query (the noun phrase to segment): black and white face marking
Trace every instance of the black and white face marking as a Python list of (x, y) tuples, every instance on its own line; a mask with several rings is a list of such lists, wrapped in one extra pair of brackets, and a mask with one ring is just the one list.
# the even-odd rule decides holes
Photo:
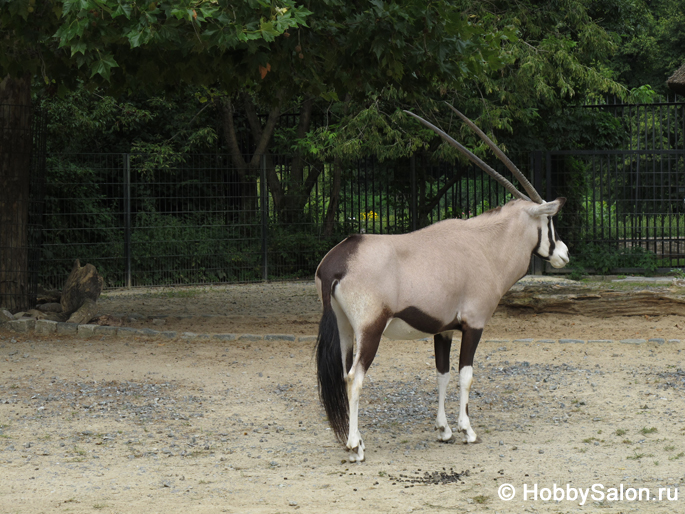
[[(532, 253), (551, 263), (554, 268), (563, 268), (569, 261), (567, 246), (558, 238), (553, 222), (553, 216), (546, 216), (546, 227), (542, 226), (538, 228), (538, 244)], [(541, 223), (545, 222), (544, 218), (541, 218)]]

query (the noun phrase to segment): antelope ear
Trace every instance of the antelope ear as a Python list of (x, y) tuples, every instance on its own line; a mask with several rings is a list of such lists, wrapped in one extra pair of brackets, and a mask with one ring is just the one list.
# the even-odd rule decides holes
[(535, 206), (529, 209), (529, 213), (533, 216), (537, 217), (548, 216), (552, 216), (556, 215), (561, 208), (566, 202), (566, 198), (560, 197), (555, 200), (551, 202), (546, 202)]

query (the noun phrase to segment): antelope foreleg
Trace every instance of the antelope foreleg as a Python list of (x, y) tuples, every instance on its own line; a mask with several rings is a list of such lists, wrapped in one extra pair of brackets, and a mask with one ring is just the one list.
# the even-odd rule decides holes
[(460, 398), (460, 402), (458, 422), (457, 426), (458, 430), (464, 434), (464, 443), (470, 443), (477, 442), (477, 436), (471, 426), (468, 414), (468, 404), (470, 389), (473, 382), (473, 358), (482, 333), (482, 329), (473, 329), (469, 327), (463, 327), (462, 342), (460, 353), (459, 374)]
[(449, 362), (452, 337), (452, 332), (434, 335), (434, 345), (437, 375), (438, 395), (438, 408), (435, 428), (439, 432), (438, 437), (440, 441), (449, 441), (452, 437), (453, 433), (448, 424), (445, 409), (445, 401), (447, 388), (450, 378), (450, 362)]
[(446, 373), (444, 374), (438, 373), (437, 379), (438, 387), (438, 409), (435, 428), (439, 432), (438, 435), (439, 440), (446, 442), (452, 438), (453, 434), (451, 429), (448, 424), (445, 411), (445, 401), (447, 388), (450, 378), (450, 373)]

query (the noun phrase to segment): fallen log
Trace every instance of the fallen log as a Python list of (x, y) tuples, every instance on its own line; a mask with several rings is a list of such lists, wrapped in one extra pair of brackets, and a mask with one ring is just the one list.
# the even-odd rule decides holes
[(670, 315), (685, 315), (685, 297), (680, 294), (649, 291), (584, 290), (580, 289), (563, 292), (537, 288), (523, 288), (523, 290), (512, 290), (505, 294), (498, 307), (498, 311), (514, 314), (521, 313), (547, 313), (574, 314), (600, 318), (619, 316), (634, 316), (647, 315), (651, 316)]

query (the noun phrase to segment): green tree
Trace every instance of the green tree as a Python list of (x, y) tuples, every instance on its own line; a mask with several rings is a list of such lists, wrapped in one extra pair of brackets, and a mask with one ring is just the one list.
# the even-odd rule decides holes
[(40, 84), (42, 89), (65, 92), (83, 80), (90, 86), (102, 85), (111, 90), (143, 89), (159, 92), (184, 83), (206, 83), (216, 81), (215, 73), (239, 90), (246, 78), (236, 74), (234, 68), (237, 61), (244, 63), (243, 70), (253, 66), (257, 72), (258, 64), (254, 57), (262, 47), (268, 47), (289, 29), (303, 26), (310, 11), (291, 0), (245, 0), (238, 2), (223, 0), (164, 0), (138, 3), (119, 0), (0, 0), (0, 105), (14, 105), (0, 110), (0, 224), (0, 302), (10, 309), (26, 307), (28, 302), (27, 279), (28, 256), (27, 245), (30, 137), (31, 118), (29, 114), (33, 84)]
[[(481, 24), (472, 22), (450, 1), (415, 0), (399, 2), (377, 0), (367, 3), (342, 0), (326, 0), (310, 6), (313, 12), (306, 27), (299, 28), (261, 52), (261, 76), (238, 94), (228, 93), (221, 101), (226, 142), (231, 151), (235, 168), (244, 171), (239, 180), (254, 190), (259, 163), (272, 144), (275, 131), (282, 113), (292, 110), (299, 111), (299, 121), (293, 135), (296, 141), (305, 140), (311, 131), (312, 112), (317, 104), (324, 110), (356, 116), (372, 98), (388, 90), (396, 91), (407, 101), (418, 100), (429, 91), (452, 89), (502, 65), (500, 45), (509, 33), (503, 30), (489, 31)], [(276, 210), (284, 221), (291, 221), (302, 209), (322, 167), (313, 165), (308, 174), (303, 171), (305, 158), (316, 161), (316, 154), (306, 151), (306, 144), (297, 147), (287, 180), (281, 178), (267, 156), (267, 177)], [(249, 157), (242, 156), (236, 124), (236, 113), (243, 114), (255, 142), (255, 149)], [(339, 174), (342, 155), (338, 155), (333, 171)], [(257, 115), (258, 110), (269, 114), (263, 121)]]
[(628, 1), (615, 0), (611, 2), (603, 2), (605, 10), (602, 14), (607, 21), (612, 20), (619, 14), (628, 12), (634, 23), (618, 26), (608, 25), (620, 42), (618, 52), (611, 62), (611, 66), (619, 80), (631, 89), (649, 85), (660, 95), (668, 94), (666, 82), (669, 76), (685, 63), (685, 0), (658, 0), (654, 1), (634, 0)]

